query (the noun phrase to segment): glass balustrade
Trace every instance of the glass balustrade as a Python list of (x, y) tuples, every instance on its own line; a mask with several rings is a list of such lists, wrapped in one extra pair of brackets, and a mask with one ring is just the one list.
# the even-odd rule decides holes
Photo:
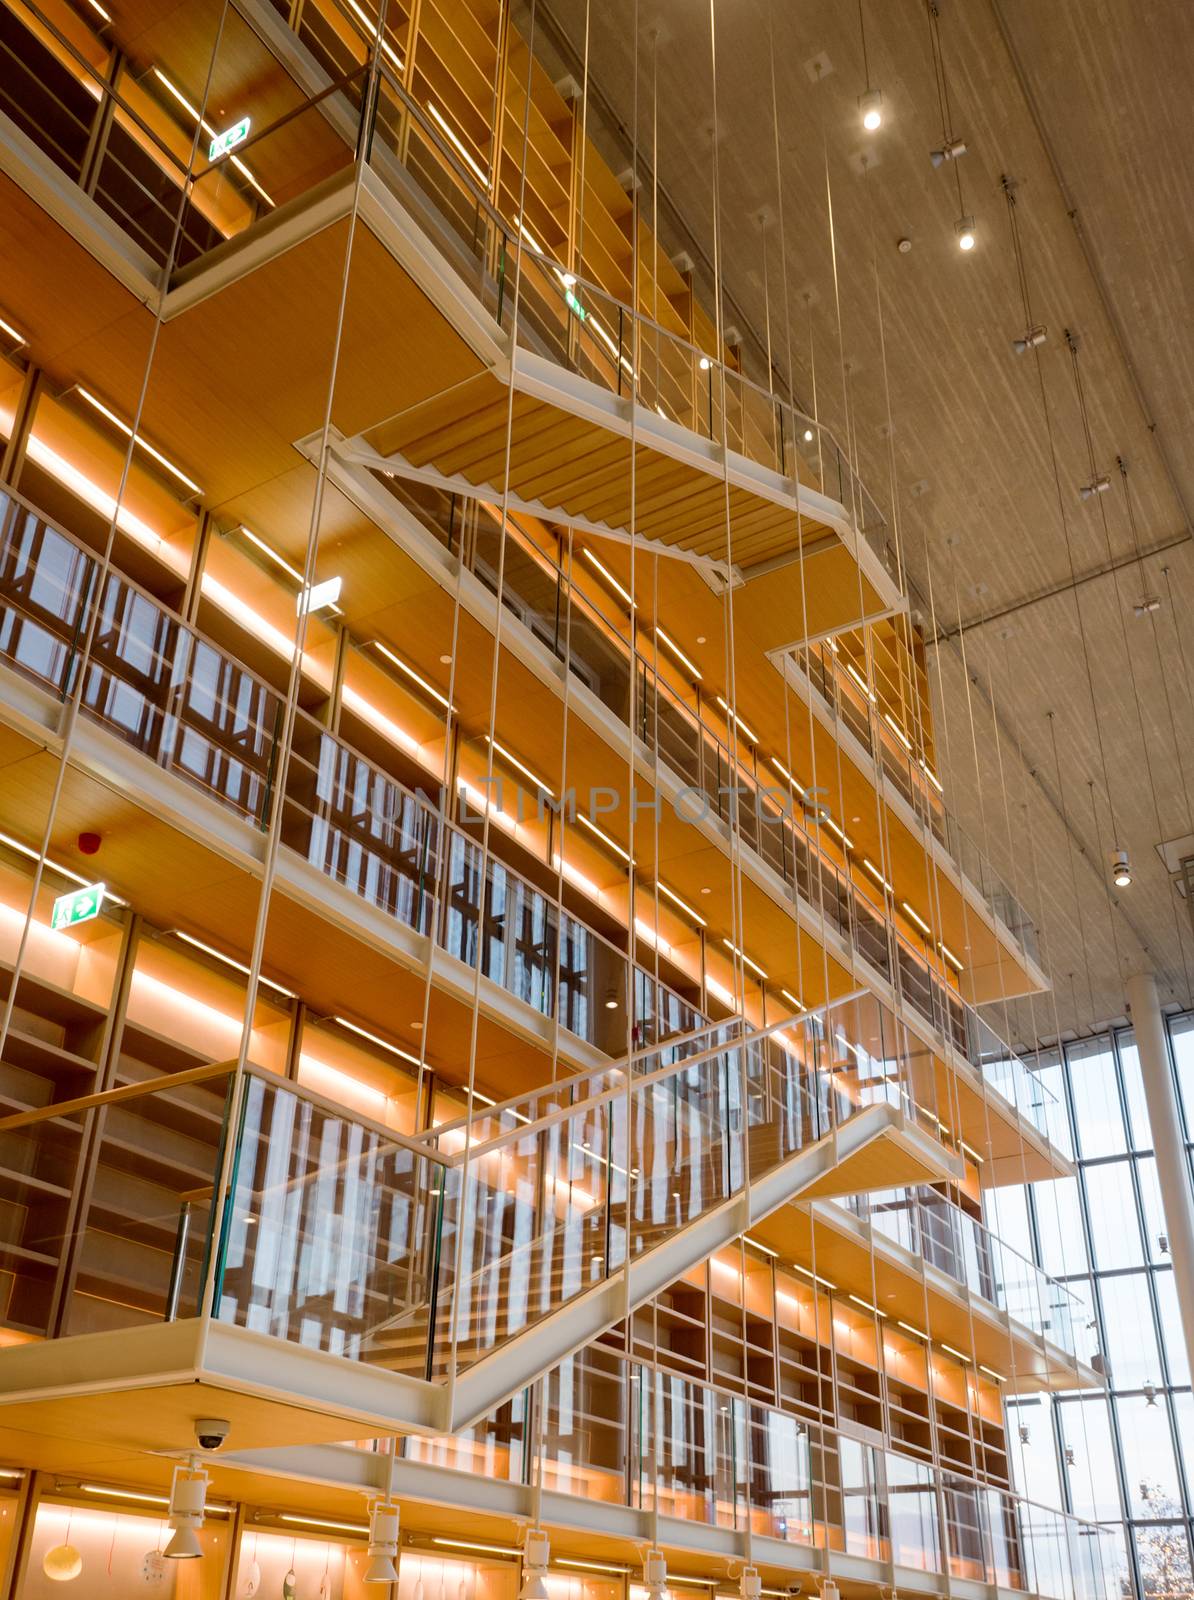
[(857, 1195), (835, 1202), (910, 1253), (967, 1288), (973, 1294), (1004, 1311), (1018, 1323), (1089, 1365), (1097, 1346), (1090, 1329), (1091, 1313), (1083, 1300), (994, 1235), (984, 1224), (933, 1188), (921, 1187)]
[(707, 1027), (678, 1046), (640, 1053), (630, 1064), (567, 1079), (417, 1138), (402, 1137), (255, 1069), (246, 1080), (231, 1163), (232, 1181), (218, 1257), (215, 1305), (222, 1320), (413, 1376), (441, 1379), (472, 1364), (710, 1213), (870, 1106), (887, 1104), (918, 1118), (916, 1068), (893, 1018), (873, 996), (860, 996), (756, 1038), (738, 1021)]
[[(545, 1378), (542, 1468), (545, 1487), (586, 1500), (653, 1511), (689, 1525), (688, 1545), (700, 1549), (699, 1527), (737, 1530), (800, 1547), (802, 1565), (830, 1552), (1060, 1600), (1118, 1600), (1120, 1553), (1114, 1531), (1037, 1505), (1011, 1492), (669, 1371), (643, 1365), (598, 1345), (586, 1347)], [(527, 1391), (470, 1430), (467, 1439), (407, 1439), (404, 1456), (469, 1471), (493, 1469), (509, 1481), (528, 1482), (536, 1469), (531, 1448), (506, 1442), (539, 1436), (530, 1417), (534, 1394)]]
[[(283, 840), (311, 863), (406, 926), (433, 937), (452, 954), (610, 1055), (622, 1054), (627, 1036), (604, 1002), (623, 993), (631, 970), (640, 1011), (633, 1024), (638, 1033), (649, 1014), (682, 1031), (705, 1020), (687, 1001), (627, 963), (627, 956), (499, 860), (420, 798), (302, 712), (298, 713), (282, 814)], [(65, 699), (71, 694), (89, 631), (93, 642), (82, 691), (83, 712), (161, 767), (173, 772), (259, 828), (269, 815), (283, 705), (280, 695), (119, 574), (110, 570), (96, 597), (99, 566), (95, 559), (12, 492), (0, 496), (0, 658)], [(1042, 1133), (1049, 1133), (1053, 1096), (1041, 1081), (886, 922), (849, 879), (820, 853), (793, 814), (764, 821), (766, 798), (727, 750), (655, 677), (644, 677), (643, 695), (654, 708), (644, 725), (690, 750), (701, 793), (731, 816), (721, 780), (731, 777), (748, 792), (737, 799), (734, 825), (877, 971), (895, 982), (899, 994)]]

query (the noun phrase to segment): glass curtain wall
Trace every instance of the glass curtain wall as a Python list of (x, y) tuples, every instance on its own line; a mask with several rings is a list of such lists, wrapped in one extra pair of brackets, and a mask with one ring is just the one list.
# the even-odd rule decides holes
[[(1021, 1397), (1008, 1403), (1008, 1431), (1015, 1483), (1022, 1493), (1092, 1519), (1125, 1524), (1123, 1591), (1153, 1598), (1194, 1595), (1191, 1559), (1194, 1507), (1194, 1402), (1137, 1050), (1130, 1029), (1066, 1044), (1062, 1055), (1042, 1055), (1036, 1070), (1066, 1106), (1066, 1124), (1056, 1135), (1077, 1161), (1077, 1177), (991, 1192), (990, 1220), (1002, 1237), (1033, 1255), (1043, 1268), (1080, 1291), (1090, 1305), (1108, 1392)], [(1194, 1012), (1168, 1018), (1168, 1031), (1182, 1108), (1188, 1161), (1194, 1148)]]

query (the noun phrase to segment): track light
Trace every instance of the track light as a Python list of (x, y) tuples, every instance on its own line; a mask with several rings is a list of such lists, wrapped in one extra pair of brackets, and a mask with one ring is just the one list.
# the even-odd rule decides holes
[(1112, 879), (1115, 885), (1121, 888), (1129, 886), (1132, 881), (1132, 876), (1127, 852), (1118, 848), (1113, 854), (1111, 860)]
[(1012, 341), (1014, 351), (1018, 354), (1024, 354), (1027, 350), (1041, 346), (1046, 342), (1047, 330), (1044, 325), (1037, 324), (1031, 327), (1021, 336)]
[(740, 1576), (739, 1600), (760, 1600), (762, 1593), (761, 1577), (757, 1569), (753, 1565), (744, 1567)]
[(967, 153), (967, 147), (963, 139), (956, 139), (930, 152), (930, 159), (934, 169), (938, 169), (944, 163), (956, 160)]
[(204, 1553), (197, 1535), (204, 1522), (208, 1475), (193, 1455), (187, 1464), (180, 1464), (175, 1467), (171, 1487), (169, 1507), (169, 1526), (174, 1532), (163, 1553), (169, 1559), (189, 1559), (201, 1557)]
[(1104, 473), (1095, 477), (1087, 483), (1080, 486), (1079, 491), (1080, 498), (1085, 502), (1098, 494), (1108, 492), (1111, 486), (1109, 477)]
[(1146, 596), (1134, 605), (1134, 615), (1139, 618), (1160, 611), (1161, 602), (1158, 596)]
[(859, 99), (859, 107), (863, 128), (870, 133), (878, 130), (883, 121), (882, 104), (882, 95), (880, 89), (868, 89)]
[(975, 230), (975, 218), (971, 215), (963, 215), (956, 220), (955, 231), (959, 248), (964, 252), (968, 252), (974, 248), (976, 235)]
[(644, 1556), (643, 1569), (643, 1580), (649, 1600), (666, 1600), (668, 1579), (664, 1553), (659, 1548), (649, 1548)]
[(396, 1562), (399, 1538), (399, 1506), (385, 1499), (374, 1502), (370, 1511), (369, 1543), (368, 1548), (369, 1562), (363, 1576), (366, 1583), (394, 1583), (398, 1581)]
[(523, 1552), (524, 1579), (519, 1594), (519, 1600), (549, 1600), (549, 1594), (545, 1580), (550, 1554), (549, 1538), (541, 1528), (528, 1529)]

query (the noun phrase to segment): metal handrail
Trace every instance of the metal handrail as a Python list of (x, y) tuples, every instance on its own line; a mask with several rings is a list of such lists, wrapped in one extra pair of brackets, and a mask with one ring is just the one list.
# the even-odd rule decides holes
[(211, 1064), (187, 1069), (152, 1080), (141, 1081), (8, 1115), (0, 1119), (0, 1133), (59, 1119), (73, 1113), (130, 1101), (177, 1087), (204, 1082), (230, 1073), (235, 1070), (236, 1062)]

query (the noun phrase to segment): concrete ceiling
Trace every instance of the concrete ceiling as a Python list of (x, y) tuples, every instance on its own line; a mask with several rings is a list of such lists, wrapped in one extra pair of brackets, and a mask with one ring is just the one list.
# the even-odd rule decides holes
[[(748, 370), (762, 377), (766, 348), (807, 405), (815, 387), (820, 414), (845, 438), (848, 406), (861, 469), (887, 511), (892, 504), (937, 667), (938, 738), (949, 804), (1036, 916), (1055, 994), (996, 1017), (1022, 1042), (1090, 1028), (1124, 1013), (1123, 976), (1144, 965), (1157, 971), (1163, 1002), (1189, 1004), (1194, 957), (1189, 915), (1156, 851), (1157, 842), (1193, 833), (1190, 778), (1194, 771), (1194, 561), (1188, 508), (1194, 505), (1194, 174), (1189, 155), (1189, 83), (1194, 80), (1194, 6), (1174, 0), (937, 0), (954, 130), (969, 146), (961, 162), (933, 170), (927, 154), (942, 138), (925, 0), (865, 0), (871, 84), (882, 87), (885, 123), (875, 136), (862, 132), (857, 101), (865, 86), (858, 8), (851, 0), (715, 0), (715, 43), (707, 0), (539, 0), (539, 45), (550, 35), (560, 69), (581, 78), (588, 13), (591, 129), (615, 162), (638, 144), (642, 202), (649, 220), (658, 176), (659, 230), (671, 248), (687, 248), (705, 274), (719, 252), (726, 295), (722, 321), (744, 332)], [(1040, 357), (1010, 348), (1025, 325), (1002, 177), (1012, 178), (1034, 320), (1049, 328)], [(1083, 503), (1076, 491), (1092, 474), (1066, 329), (1075, 333), (1095, 468), (1112, 476), (1112, 490)], [(1114, 843), (1129, 850), (1135, 879), (1128, 890), (1110, 889), (1107, 862)], [(969, 256), (957, 250), (958, 177), (978, 234)], [(830, 198), (840, 300), (840, 338), (829, 221)], [(1158, 596), (1161, 608), (1137, 618), (1141, 594)], [(1127, 466), (1132, 521), (1117, 458)]]

